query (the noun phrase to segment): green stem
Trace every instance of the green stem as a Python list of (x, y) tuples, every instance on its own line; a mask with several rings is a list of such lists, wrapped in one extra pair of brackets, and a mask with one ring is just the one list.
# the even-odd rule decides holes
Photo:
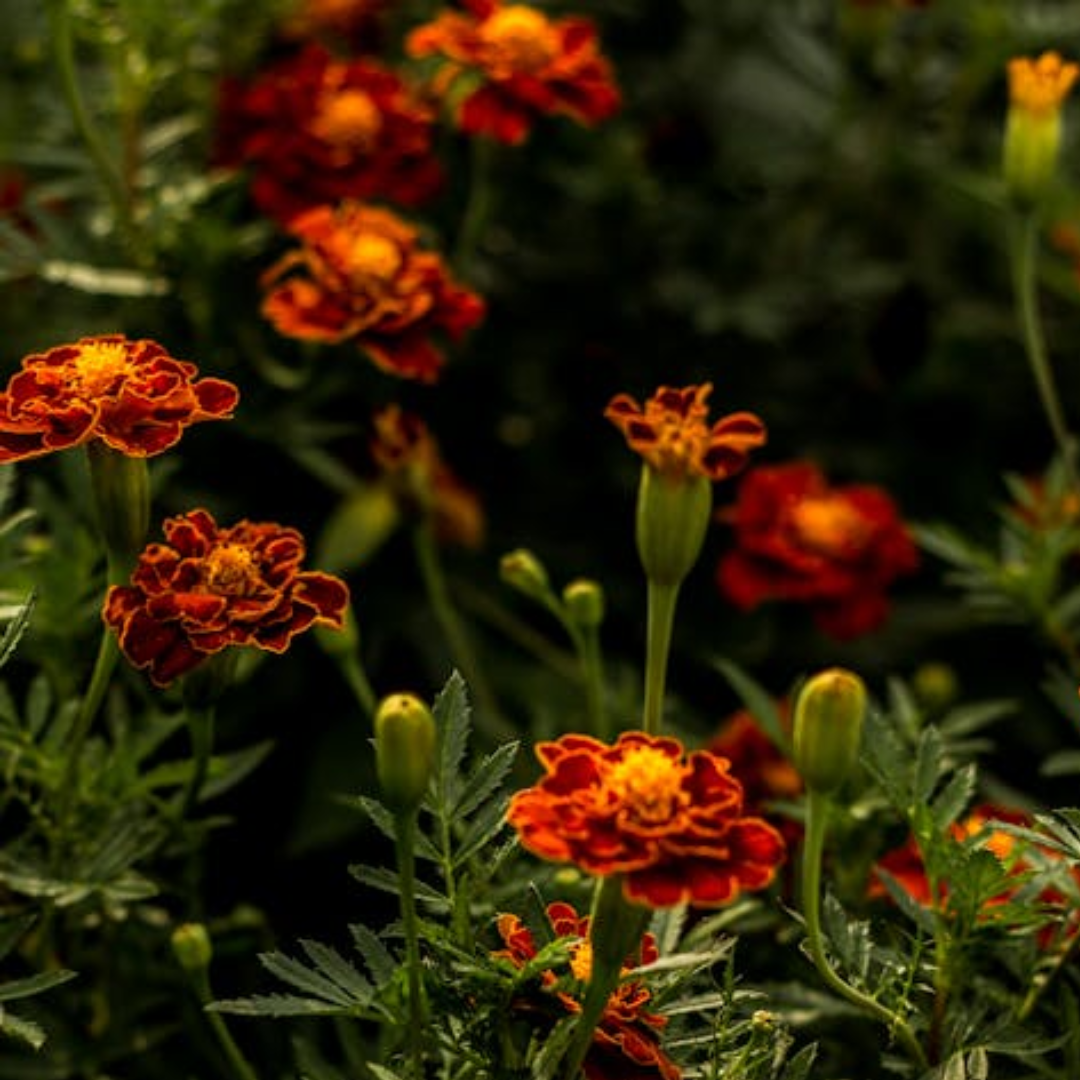
[[(237, 1080), (259, 1080), (258, 1076), (238, 1046), (221, 1013), (204, 1009), (204, 1014), (233, 1073)], [(213, 997), (207, 972), (204, 968), (197, 971), (189, 971), (189, 977), (197, 998), (204, 1007), (211, 1003)]]
[(643, 719), (643, 728), (647, 733), (656, 734), (661, 730), (667, 670), (673, 631), (675, 611), (679, 590), (679, 584), (659, 584), (649, 580), (647, 598), (646, 659)]
[(453, 658), (475, 698), (478, 717), (489, 725), (491, 734), (506, 737), (514, 734), (514, 729), (502, 715), (494, 694), (482, 671), (469, 634), (451, 599), (434, 535), (429, 523), (425, 521), (418, 524), (413, 530), (413, 543), (418, 565), (428, 598)]
[(837, 994), (884, 1024), (903, 1046), (911, 1058), (924, 1071), (929, 1065), (922, 1047), (902, 1017), (843, 980), (832, 967), (826, 954), (820, 916), (822, 859), (831, 803), (827, 795), (812, 791), (807, 796), (806, 828), (802, 858), (801, 889), (801, 903), (806, 931), (806, 941), (811, 959), (826, 985)]
[(463, 272), (467, 271), (486, 223), (490, 215), (494, 192), (491, 173), (495, 142), (490, 138), (479, 136), (471, 139), (470, 144), (471, 161), (468, 197), (455, 245), (454, 262)]
[(396, 847), (400, 897), (400, 910), (406, 950), (406, 969), (408, 992), (409, 1029), (407, 1039), (410, 1055), (411, 1074), (414, 1080), (423, 1078), (423, 1034), (426, 1010), (423, 995), (415, 883), (416, 811), (412, 810), (399, 814), (396, 818)]
[(73, 122), (103, 183), (113, 208), (121, 231), (135, 253), (139, 251), (138, 237), (128, 191), (119, 170), (115, 167), (104, 141), (92, 122), (81, 92), (75, 59), (74, 37), (69, 0), (50, 0), (48, 7), (50, 28), (55, 62), (63, 91)]
[(611, 737), (604, 699), (604, 691), (605, 685), (598, 629), (594, 627), (582, 628), (580, 635), (574, 636), (578, 646), (585, 688), (587, 712), (590, 723), (590, 729), (596, 737), (604, 741)]
[(215, 709), (213, 705), (195, 706), (188, 704), (186, 708), (186, 718), (192, 749), (192, 769), (181, 805), (181, 817), (186, 818), (190, 816), (196, 805), (208, 775), (213, 750), (215, 723)]
[(1071, 490), (1080, 495), (1080, 483), (1075, 460), (1076, 443), (1068, 430), (1049, 359), (1037, 296), (1038, 214), (1029, 211), (1020, 218), (1012, 217), (1010, 224), (1010, 258), (1017, 311), (1025, 349), (1042, 405), (1061, 458)]

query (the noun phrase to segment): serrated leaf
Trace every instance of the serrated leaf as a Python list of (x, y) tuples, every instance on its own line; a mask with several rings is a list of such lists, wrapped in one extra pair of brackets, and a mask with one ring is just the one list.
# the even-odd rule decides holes
[(936, 828), (941, 832), (946, 831), (967, 807), (975, 793), (977, 781), (977, 769), (972, 763), (959, 768), (934, 799), (932, 805), (933, 818)]
[(457, 801), (453, 805), (452, 812), (457, 817), (467, 817), (499, 788), (512, 767), (520, 745), (516, 740), (502, 745), (497, 750), (483, 758), (473, 770)]
[(488, 844), (505, 826), (505, 813), (508, 797), (503, 797), (486, 805), (470, 822), (454, 853), (454, 863), (459, 866), (467, 862)]
[[(349, 873), (360, 883), (395, 896), (400, 896), (400, 879), (396, 873), (385, 868), (362, 865), (349, 866)], [(418, 881), (415, 884), (416, 898), (420, 902), (443, 908), (448, 904), (446, 897), (424, 882)]]
[(307, 956), (320, 972), (340, 987), (357, 1002), (368, 1001), (373, 995), (373, 988), (369, 980), (354, 966), (332, 947), (310, 939), (300, 939), (299, 944)]
[(315, 997), (347, 1009), (356, 1003), (355, 998), (332, 979), (321, 973), (312, 969), (280, 952), (260, 953), (258, 958), (263, 967), (282, 981)]
[(239, 999), (224, 999), (215, 1001), (206, 1006), (208, 1011), (255, 1017), (282, 1017), (347, 1015), (350, 1011), (349, 1007), (321, 1000), (286, 994), (268, 994)]
[(799, 1050), (785, 1065), (781, 1080), (809, 1080), (812, 1068), (815, 1062), (817, 1054), (817, 1044), (811, 1044)]
[(367, 927), (361, 924), (353, 924), (349, 928), (354, 944), (371, 972), (376, 984), (380, 986), (387, 984), (393, 977), (399, 967), (398, 963), (384, 945), (379, 937)]
[(916, 755), (911, 794), (912, 800), (916, 805), (925, 803), (929, 801), (941, 777), (943, 760), (943, 746), (940, 732), (934, 727), (927, 727), (921, 734), (916, 749)]
[(445, 810), (440, 810), (438, 806), (432, 808), (435, 813), (446, 812), (455, 805), (460, 795), (461, 778), (460, 774), (466, 751), (470, 730), (470, 709), (464, 680), (455, 669), (434, 702), (433, 714), (439, 728), (439, 747), (434, 778), (436, 801)]

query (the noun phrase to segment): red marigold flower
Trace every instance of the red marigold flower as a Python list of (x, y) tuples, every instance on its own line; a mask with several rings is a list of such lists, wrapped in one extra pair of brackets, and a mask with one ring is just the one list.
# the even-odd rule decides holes
[(196, 365), (171, 357), (162, 346), (151, 340), (130, 340), (118, 334), (83, 338), (27, 357), (0, 394), (0, 463), (26, 460), (98, 439), (114, 450), (133, 457), (155, 456), (177, 444), (186, 426), (205, 420), (230, 418), (238, 399), (238, 391), (231, 383), (215, 378), (196, 379)]
[(406, 40), (406, 52), (413, 57), (439, 56), (445, 62), (434, 84), (437, 95), (448, 96), (460, 78), (479, 77), (481, 85), (464, 96), (457, 121), (466, 134), (483, 134), (506, 144), (520, 144), (526, 139), (536, 116), (559, 113), (587, 125), (606, 119), (620, 107), (621, 99), (609, 61), (600, 53), (595, 28), (589, 20), (579, 17), (552, 19), (535, 8), (520, 4), (503, 5), (499, 0), (464, 0), (465, 11), (443, 11), (432, 22), (413, 28)]
[(837, 638), (849, 638), (876, 629), (888, 615), (886, 590), (899, 575), (915, 571), (918, 565), (918, 551), (889, 494), (873, 485), (832, 486), (813, 464), (798, 462), (754, 469), (740, 483), (735, 506), (722, 515), (734, 528), (735, 547), (721, 558), (716, 575), (722, 594), (742, 610), (750, 610), (769, 600), (791, 600), (808, 604), (820, 629)]
[(458, 341), (484, 317), (485, 305), (481, 297), (453, 281), (440, 256), (417, 247), (418, 230), (390, 211), (347, 201), (335, 207), (319, 206), (293, 219), (289, 231), (301, 241), (301, 247), (285, 255), (264, 274), (262, 284), (267, 291), (261, 311), (282, 334), (296, 338), (329, 343), (354, 341), (382, 371), (427, 383), (436, 382), (445, 358), (430, 340), (437, 333)]
[(707, 422), (709, 397), (713, 388), (711, 383), (681, 388), (662, 387), (642, 406), (628, 394), (617, 394), (606, 407), (605, 414), (623, 433), (630, 447), (659, 472), (666, 474), (699, 475), (715, 481), (730, 477), (743, 469), (752, 450), (764, 445), (766, 438), (765, 425), (755, 414), (743, 411), (724, 416), (710, 426)]
[[(678, 1080), (682, 1072), (660, 1048), (658, 1033), (667, 1025), (667, 1017), (644, 1010), (652, 995), (641, 981), (623, 979), (611, 995), (595, 1032), (592, 1045), (582, 1065), (587, 1080)], [(570, 952), (570, 974), (580, 983), (587, 982), (591, 972), (591, 953), (588, 937), (590, 918), (580, 916), (569, 903), (555, 902), (546, 907), (547, 918), (556, 938), (577, 939)], [(505, 947), (491, 955), (510, 961), (516, 968), (523, 968), (537, 955), (538, 949), (533, 934), (517, 915), (504, 914), (498, 917), (497, 928)], [(580, 998), (559, 987), (567, 982), (549, 968), (540, 975), (541, 992), (553, 993), (567, 1011), (576, 1013), (581, 1011)], [(654, 935), (644, 934), (639, 955), (629, 958), (623, 969), (624, 976), (633, 968), (655, 962), (659, 955)], [(522, 1008), (531, 1012), (531, 1002), (522, 1002)]]
[(379, 411), (373, 419), (374, 435), (370, 445), (372, 457), (391, 489), (398, 503), (408, 515), (430, 516), (437, 538), (446, 543), (458, 543), (468, 547), (479, 547), (484, 531), (483, 510), (475, 492), (462, 483), (443, 460), (437, 441), (421, 418), (392, 404)]
[(762, 819), (744, 815), (743, 787), (730, 773), (728, 760), (706, 751), (686, 753), (677, 739), (625, 731), (612, 746), (576, 733), (538, 744), (536, 752), (546, 772), (535, 786), (514, 794), (506, 815), (527, 849), (542, 858), (573, 863), (592, 875), (622, 874), (626, 898), (656, 908), (685, 903), (716, 907), (733, 901), (742, 890), (760, 889), (771, 882), (786, 853), (780, 833)]
[(332, 575), (300, 569), (306, 549), (298, 531), (277, 524), (244, 522), (222, 529), (207, 511), (199, 509), (164, 521), (165, 542), (148, 545), (140, 557), (128, 585), (109, 587), (103, 610), (104, 623), (118, 634), (120, 648), (135, 667), (146, 670), (153, 684), (165, 687), (213, 655), (231, 646), (252, 646), (275, 653), (284, 653), (295, 635), (317, 624), (341, 630), (349, 597), (347, 585)]
[(286, 39), (304, 41), (328, 39), (343, 42), (356, 52), (367, 46), (366, 51), (373, 52), (380, 36), (382, 21), (391, 0), (299, 0), (286, 16), (281, 27), (281, 35)]
[(283, 224), (309, 208), (346, 199), (386, 198), (402, 205), (416, 205), (432, 197), (443, 184), (443, 171), (432, 150), (435, 113), (398, 74), (369, 58), (337, 59), (321, 45), (313, 44), (263, 70), (247, 83), (233, 79), (224, 81), (220, 95), (216, 157), (220, 165), (250, 169), (252, 199), (261, 212)]

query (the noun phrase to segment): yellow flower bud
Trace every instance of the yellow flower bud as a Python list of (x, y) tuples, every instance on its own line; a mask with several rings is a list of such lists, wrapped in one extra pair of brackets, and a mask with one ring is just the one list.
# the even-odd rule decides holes
[(173, 954), (184, 971), (195, 973), (205, 970), (211, 962), (213, 951), (209, 935), (204, 924), (188, 922), (180, 925), (173, 932), (171, 939)]
[(550, 595), (550, 584), (546, 569), (534, 553), (527, 549), (517, 549), (503, 556), (500, 561), (499, 570), (502, 580), (530, 598), (544, 600)]
[(399, 814), (417, 809), (425, 795), (433, 768), (437, 739), (436, 723), (428, 706), (415, 695), (403, 692), (389, 695), (380, 702), (374, 715), (376, 770), (386, 804)]
[(847, 779), (856, 763), (867, 704), (866, 686), (859, 676), (843, 668), (830, 668), (822, 671), (807, 680), (800, 692), (795, 706), (793, 760), (808, 790), (825, 794), (835, 791)]
[(645, 464), (642, 468), (637, 501), (636, 536), (639, 556), (648, 580), (655, 585), (672, 586), (680, 584), (695, 564), (700, 554), (712, 514), (712, 483), (707, 477), (695, 474), (664, 473)]
[(1062, 105), (1080, 73), (1080, 68), (1074, 63), (1065, 62), (1057, 52), (1049, 51), (1037, 58), (1015, 57), (1008, 63), (1009, 99), (1003, 150), (1003, 173), (1010, 196), (1022, 206), (1032, 206), (1039, 202), (1054, 179), (1060, 151), (1062, 132)]
[(562, 597), (567, 614), (577, 626), (588, 629), (599, 627), (603, 621), (605, 608), (605, 596), (602, 588), (596, 581), (585, 579), (577, 579), (564, 586)]

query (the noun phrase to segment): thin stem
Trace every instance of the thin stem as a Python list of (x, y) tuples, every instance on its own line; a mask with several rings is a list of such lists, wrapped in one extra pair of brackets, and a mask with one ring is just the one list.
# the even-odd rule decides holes
[(1025, 349), (1044, 411), (1057, 446), (1070, 487), (1074, 493), (1080, 494), (1080, 483), (1075, 460), (1075, 441), (1067, 427), (1049, 358), (1037, 295), (1038, 215), (1029, 211), (1021, 217), (1013, 217), (1010, 222), (1010, 258), (1017, 311)]
[(423, 1077), (423, 1034), (426, 1010), (423, 995), (415, 883), (416, 811), (409, 811), (398, 815), (395, 822), (397, 863), (400, 895), (400, 910), (406, 950), (406, 974), (407, 978), (409, 1027), (407, 1042), (409, 1048), (411, 1075), (417, 1080)]
[(668, 661), (670, 651), (679, 585), (661, 584), (649, 581), (647, 595), (646, 661), (643, 718), (643, 729), (650, 734), (658, 734), (662, 721)]
[(413, 530), (413, 543), (418, 565), (428, 598), (451, 653), (476, 700), (478, 716), (488, 723), (492, 734), (506, 736), (513, 735), (513, 727), (503, 718), (494, 694), (481, 669), (470, 636), (451, 599), (434, 535), (429, 523), (421, 522)]
[(471, 154), (470, 167), (469, 192), (455, 244), (454, 264), (465, 272), (474, 256), (475, 250), (489, 216), (493, 200), (494, 189), (491, 176), (492, 163), (495, 144), (492, 139), (482, 136), (471, 138), (470, 149)]
[(578, 646), (585, 688), (587, 711), (590, 723), (590, 729), (598, 739), (605, 740), (610, 737), (609, 725), (604, 699), (604, 691), (605, 685), (598, 629), (594, 627), (582, 628), (580, 635), (575, 635), (575, 641)]
[(806, 944), (812, 961), (827, 986), (837, 994), (882, 1022), (904, 1047), (911, 1058), (924, 1071), (929, 1065), (922, 1047), (903, 1018), (873, 998), (844, 981), (831, 965), (826, 954), (820, 916), (822, 858), (831, 804), (827, 796), (811, 790), (807, 797), (806, 828), (802, 859), (801, 888), (801, 903), (806, 931)]
[(221, 1014), (205, 1008), (212, 1001), (213, 997), (206, 968), (189, 971), (190, 980), (200, 1004), (204, 1006), (204, 1013), (232, 1071), (237, 1080), (259, 1080), (258, 1076), (238, 1046)]
[(189, 778), (181, 805), (181, 818), (189, 817), (196, 805), (209, 772), (214, 740), (215, 720), (215, 709), (213, 705), (201, 706), (187, 705), (186, 710), (186, 718), (192, 749), (192, 771)]

